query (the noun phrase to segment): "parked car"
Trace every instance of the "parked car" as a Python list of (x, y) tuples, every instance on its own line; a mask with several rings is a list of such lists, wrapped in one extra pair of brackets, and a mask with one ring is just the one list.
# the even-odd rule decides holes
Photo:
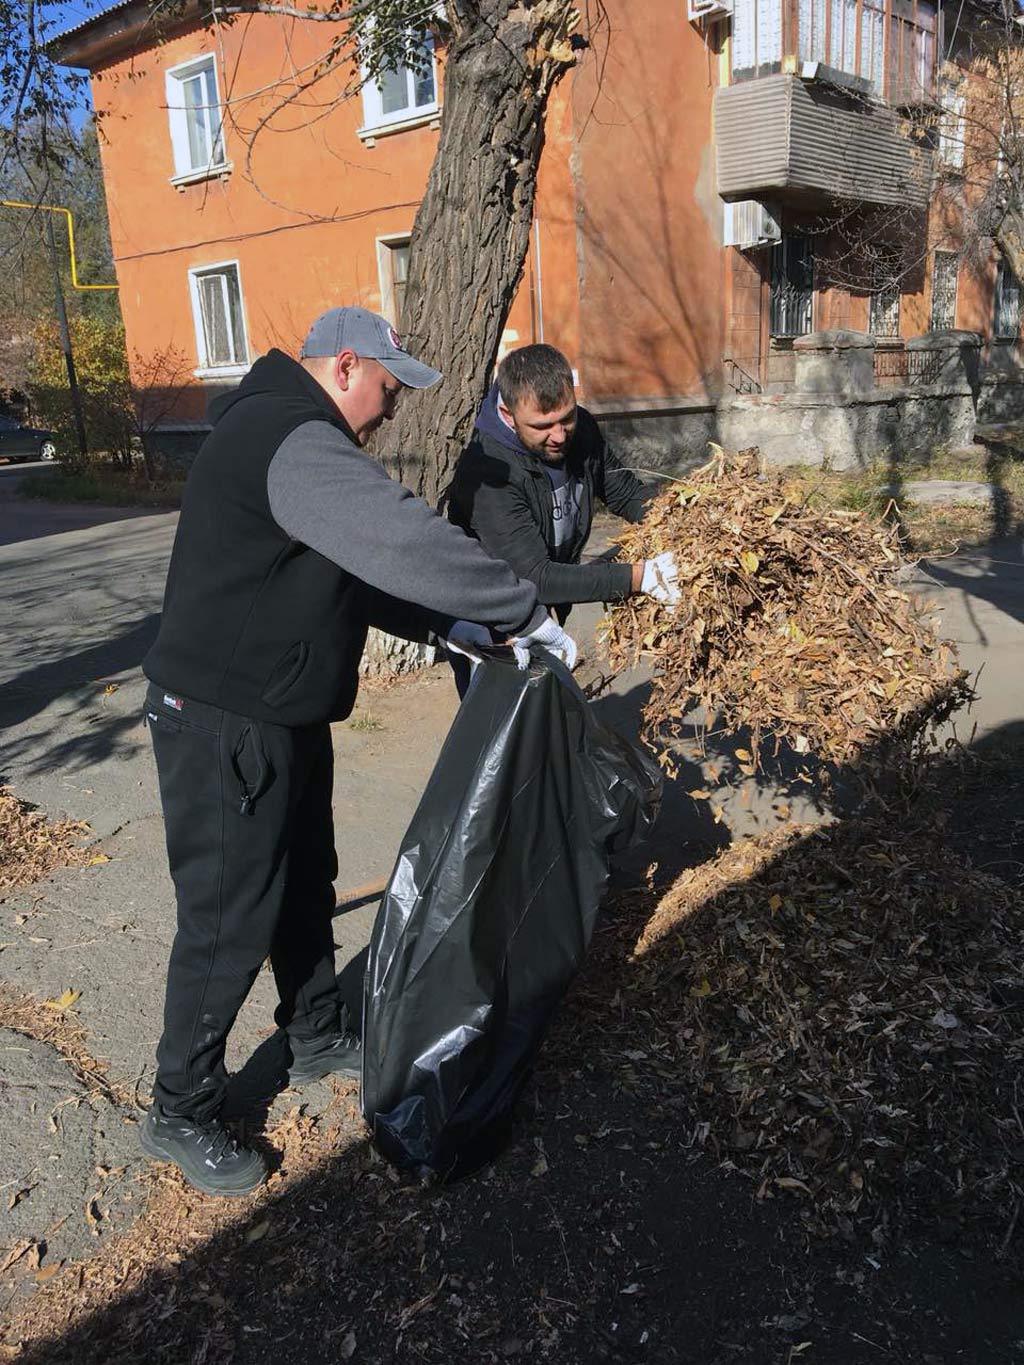
[(20, 462), (34, 459), (53, 460), (56, 456), (55, 434), (50, 431), (28, 427), (9, 418), (0, 416), (0, 457), (16, 462)]

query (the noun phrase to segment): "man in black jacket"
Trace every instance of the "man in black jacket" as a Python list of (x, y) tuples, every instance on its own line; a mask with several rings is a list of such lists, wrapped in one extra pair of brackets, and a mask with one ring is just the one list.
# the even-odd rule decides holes
[(357, 668), (370, 624), (419, 640), (442, 636), (452, 648), (490, 638), (488, 627), (571, 656), (572, 642), (537, 604), (536, 591), (397, 483), (359, 449), (409, 388), (427, 388), (442, 376), (410, 356), (385, 320), (358, 308), (333, 308), (314, 322), (298, 363), (276, 349), (257, 362), (238, 388), (215, 408), (214, 425), (189, 474), (172, 556), (159, 635), (142, 666), (150, 681), (146, 709), (158, 770), (169, 860), (178, 906), (152, 1106), (140, 1134), (147, 1154), (176, 1163), (191, 1182), (209, 1193), (242, 1194), (255, 1188), (267, 1174), (262, 1156), (235, 1141), (220, 1119), (227, 1080), (224, 1059), (226, 1037), (263, 961), (269, 956), (280, 998), (276, 1019), (288, 1036), (292, 1085), (329, 1073), (358, 1076), (361, 1045), (346, 1028), (335, 981), (332, 924), (336, 862), (332, 816), (333, 755), (329, 724), (350, 714), (358, 685)]
[(630, 523), (642, 519), (648, 494), (640, 480), (615, 457), (592, 414), (575, 402), (572, 371), (565, 357), (554, 348), (540, 343), (509, 352), (498, 368), (497, 377), (479, 413), (471, 441), (460, 457), (448, 497), (448, 518), (481, 541), (491, 556), (508, 562), (520, 576), (536, 583), (540, 602), (554, 610), (563, 623), (572, 603), (617, 600), (637, 592), (649, 593), (669, 604), (678, 599), (676, 564), (670, 552), (637, 564), (601, 561), (583, 565), (579, 561), (591, 529), (595, 500)]

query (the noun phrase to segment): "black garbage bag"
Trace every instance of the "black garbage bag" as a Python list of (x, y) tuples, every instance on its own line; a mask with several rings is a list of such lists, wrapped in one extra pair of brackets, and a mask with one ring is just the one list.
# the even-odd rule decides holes
[(404, 840), (371, 936), (364, 1003), (362, 1105), (378, 1146), (396, 1166), (452, 1176), (473, 1168), (493, 1154), (553, 1011), (585, 956), (609, 873), (609, 856), (636, 843), (652, 826), (661, 792), (661, 774), (649, 756), (598, 722), (579, 688), (560, 665), (535, 665), (523, 672), (507, 659), (479, 664)]

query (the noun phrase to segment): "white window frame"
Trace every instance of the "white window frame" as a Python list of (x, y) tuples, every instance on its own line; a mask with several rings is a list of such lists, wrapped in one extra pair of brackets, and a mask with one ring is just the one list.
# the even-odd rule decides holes
[[(207, 263), (189, 268), (188, 273), (190, 295), (195, 333), (198, 365), (193, 374), (198, 378), (241, 378), (248, 372), (251, 366), (247, 324), (245, 313), (244, 294), (240, 264), (237, 259)], [(234, 267), (237, 275), (239, 294), (239, 308), (242, 336), (243, 361), (222, 365), (210, 365), (206, 350), (206, 343), (198, 278)]]
[[(437, 120), (440, 110), (438, 98), (438, 78), (434, 35), (427, 31), (425, 38), (430, 51), (434, 90), (434, 101), (421, 105), (406, 105), (400, 109), (387, 114), (383, 111), (382, 94), (379, 84), (363, 70), (362, 94), (364, 118), (364, 126), (357, 132), (362, 139), (388, 131), (399, 131), (403, 128), (416, 126)], [(410, 67), (403, 67), (408, 79), (416, 79)]]
[(939, 93), (940, 114), (939, 119), (939, 158), (946, 167), (957, 170), (963, 170), (965, 157), (966, 113), (966, 83), (961, 80), (947, 79), (941, 81)]
[(409, 245), (411, 240), (411, 228), (405, 232), (379, 235), (376, 239), (376, 246), (381, 305), (380, 312), (394, 327), (399, 328), (395, 304), (393, 262), (393, 248)]
[[(223, 174), (233, 169), (226, 156), (224, 123), (216, 56), (212, 52), (199, 55), (168, 69), (165, 73), (165, 89), (174, 168), (171, 184), (181, 185)], [(216, 135), (211, 140), (211, 160), (204, 165), (193, 165), (188, 134), (188, 112), (184, 104), (183, 83), (189, 78), (200, 75), (203, 71), (209, 71), (213, 79), (219, 128)]]

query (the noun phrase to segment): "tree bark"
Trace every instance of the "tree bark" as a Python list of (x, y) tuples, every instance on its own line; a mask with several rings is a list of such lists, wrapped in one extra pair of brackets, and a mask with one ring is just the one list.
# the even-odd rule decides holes
[(444, 73), (444, 108), (439, 146), (413, 230), (403, 324), (409, 350), (443, 371), (445, 378), (437, 388), (408, 398), (380, 440), (389, 464), (402, 481), (435, 504), (448, 482), (491, 376), (507, 314), (522, 274), (530, 237), (548, 97), (556, 82), (576, 61), (571, 37), (580, 17), (571, 0), (447, 0), (452, 33)]
[(1007, 211), (995, 233), (995, 243), (1017, 280), (1024, 280), (1024, 209), (1012, 208)]

